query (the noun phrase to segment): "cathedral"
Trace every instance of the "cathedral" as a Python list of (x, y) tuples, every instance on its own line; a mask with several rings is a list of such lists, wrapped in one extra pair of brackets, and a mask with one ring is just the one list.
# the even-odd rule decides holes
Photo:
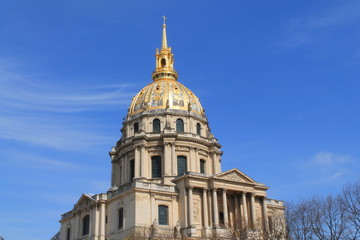
[(165, 18), (162, 30), (162, 45), (160, 50), (156, 49), (155, 60), (155, 69), (152, 74), (152, 82), (143, 88), (132, 100), (121, 129), (122, 135), (110, 152), (112, 166), (111, 186), (106, 193), (92, 194), (83, 194), (71, 210), (61, 216), (60, 240), (74, 240), (78, 239), (89, 240), (151, 239), (266, 239), (263, 233), (271, 234), (278, 228), (284, 228), (284, 202), (267, 198), (268, 186), (258, 182), (236, 168), (223, 172), (221, 166), (222, 158), (221, 145), (210, 131), (208, 120), (200, 102), (194, 93), (178, 81), (178, 74), (174, 68), (174, 56), (167, 42)]

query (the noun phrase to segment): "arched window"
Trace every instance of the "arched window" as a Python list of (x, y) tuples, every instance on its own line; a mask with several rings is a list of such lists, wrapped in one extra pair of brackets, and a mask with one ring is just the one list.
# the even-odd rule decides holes
[(161, 156), (153, 156), (151, 157), (152, 167), (152, 178), (161, 178), (162, 174), (161, 173)]
[(200, 123), (197, 123), (196, 125), (196, 129), (197, 135), (201, 135), (201, 127)]
[(87, 215), (83, 218), (82, 225), (83, 223), (82, 235), (85, 236), (83, 235), (87, 235), (89, 234), (90, 222), (90, 217), (91, 216)]
[(153, 132), (160, 132), (160, 120), (158, 119), (154, 119), (153, 122)]
[(163, 205), (159, 205), (158, 207), (158, 211), (159, 225), (168, 225), (168, 206)]
[(120, 208), (118, 211), (118, 228), (121, 229), (124, 227), (124, 215), (123, 208)]
[(206, 161), (202, 159), (200, 161), (200, 173), (206, 174), (205, 173), (206, 165)]
[(133, 181), (133, 179), (135, 175), (135, 169), (134, 160), (131, 160), (130, 163), (130, 170), (129, 168), (130, 174), (130, 181)]
[(182, 119), (177, 119), (176, 122), (176, 131), (179, 132), (184, 132), (184, 123)]
[(166, 67), (166, 60), (167, 59), (163, 58), (161, 60), (161, 67)]
[(187, 158), (184, 156), (178, 156), (177, 159), (178, 175), (178, 176), (183, 175), (186, 171), (187, 173)]

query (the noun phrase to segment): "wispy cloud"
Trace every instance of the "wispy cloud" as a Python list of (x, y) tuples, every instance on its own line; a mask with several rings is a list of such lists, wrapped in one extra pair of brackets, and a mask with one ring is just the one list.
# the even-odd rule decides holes
[[(21, 68), (16, 64), (0, 65), (0, 138), (8, 140), (14, 140), (28, 143), (62, 150), (79, 151), (87, 151), (92, 149), (99, 144), (113, 140), (106, 136), (99, 130), (105, 127), (102, 123), (93, 121), (89, 116), (106, 116), (105, 111), (113, 111), (113, 109), (125, 109), (129, 103), (129, 99), (136, 93), (132, 91), (133, 84), (126, 83), (116, 84), (108, 83), (96, 85), (97, 84), (83, 86), (68, 80), (63, 82), (44, 80), (35, 74), (25, 74), (21, 72)], [(0, 59), (0, 63), (5, 62), (4, 59)], [(55, 165), (56, 161), (51, 163)]]
[(356, 158), (348, 154), (340, 154), (328, 151), (320, 151), (316, 153), (307, 161), (303, 161), (301, 165), (301, 170), (312, 178), (308, 178), (301, 184), (321, 184), (337, 180), (346, 175), (351, 174), (352, 170), (352, 166), (357, 162)]
[(98, 110), (108, 109), (115, 106), (119, 107), (128, 104), (130, 98), (135, 94), (129, 91), (130, 84), (105, 85), (93, 86), (81, 86), (71, 85), (51, 84), (46, 81), (33, 80), (33, 77), (0, 72), (0, 83), (2, 87), (0, 89), (0, 103), (2, 111), (8, 111), (12, 112), (21, 110), (26, 111), (66, 112), (73, 112)]
[(295, 47), (299, 46), (318, 40), (323, 34), (327, 32), (336, 30), (337, 28), (356, 23), (358, 23), (360, 19), (360, 1), (339, 1), (339, 4), (328, 7), (324, 10), (318, 11), (313, 13), (306, 16), (290, 19), (289, 23), (287, 26), (287, 32), (288, 36), (284, 44), (289, 47)]
[(72, 162), (68, 162), (64, 160), (59, 160), (46, 157), (37, 154), (31, 153), (27, 153), (17, 152), (15, 153), (2, 150), (0, 154), (7, 157), (5, 158), (11, 161), (4, 161), (0, 162), (0, 165), (13, 165), (36, 169), (53, 170), (60, 171), (58, 170), (74, 171), (72, 170), (84, 169), (84, 166), (80, 166)]
[(351, 155), (347, 155), (337, 154), (336, 153), (323, 151), (324, 152), (320, 152), (316, 153), (311, 162), (317, 165), (325, 167), (337, 165), (347, 163), (353, 161), (354, 159)]

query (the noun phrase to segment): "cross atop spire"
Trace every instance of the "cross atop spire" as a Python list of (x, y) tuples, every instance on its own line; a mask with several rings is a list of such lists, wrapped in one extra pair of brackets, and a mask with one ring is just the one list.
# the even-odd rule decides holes
[(166, 16), (164, 16), (162, 17), (164, 22), (163, 25), (163, 29), (162, 44), (162, 49), (168, 48), (167, 43), (166, 28), (166, 18), (167, 20)]
[(167, 20), (166, 16), (162, 16), (163, 20), (163, 24), (166, 25), (166, 20)]

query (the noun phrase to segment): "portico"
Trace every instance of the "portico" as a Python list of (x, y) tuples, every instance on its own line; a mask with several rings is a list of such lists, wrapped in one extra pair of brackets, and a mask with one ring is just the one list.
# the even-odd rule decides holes
[[(268, 228), (267, 218), (266, 191), (269, 188), (263, 184), (256, 182), (235, 168), (228, 171), (212, 176), (189, 172), (185, 175), (177, 178), (173, 180), (184, 197), (179, 199), (181, 206), (184, 206), (183, 212), (184, 214), (181, 220), (182, 225), (188, 236), (204, 236), (220, 232), (216, 230), (230, 228), (240, 230), (262, 230)], [(201, 204), (194, 203), (194, 196), (196, 191), (196, 197)], [(194, 214), (201, 214), (201, 218), (194, 219)]]

